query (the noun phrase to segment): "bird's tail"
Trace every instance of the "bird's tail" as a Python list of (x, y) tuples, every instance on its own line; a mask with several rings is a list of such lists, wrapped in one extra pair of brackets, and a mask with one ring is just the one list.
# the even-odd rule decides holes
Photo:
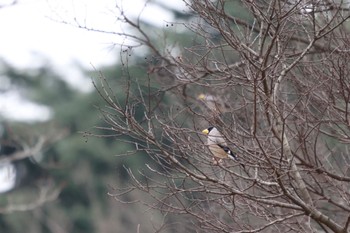
[(227, 154), (228, 157), (233, 160), (238, 161), (238, 159), (237, 155), (234, 154), (229, 147), (225, 146), (219, 145)]
[(228, 157), (233, 160), (238, 161), (239, 161), (238, 156), (237, 158), (237, 154), (236, 156), (230, 149), (227, 153), (228, 153)]
[(239, 163), (243, 168), (244, 169), (245, 169), (245, 165), (241, 163), (239, 159), (236, 154), (234, 154), (230, 149), (227, 153), (229, 158)]

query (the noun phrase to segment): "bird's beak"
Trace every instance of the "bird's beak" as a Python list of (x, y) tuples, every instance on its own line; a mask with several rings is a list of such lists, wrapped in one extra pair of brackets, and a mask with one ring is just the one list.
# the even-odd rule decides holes
[(201, 132), (207, 135), (209, 132), (209, 130), (207, 129), (205, 129)]

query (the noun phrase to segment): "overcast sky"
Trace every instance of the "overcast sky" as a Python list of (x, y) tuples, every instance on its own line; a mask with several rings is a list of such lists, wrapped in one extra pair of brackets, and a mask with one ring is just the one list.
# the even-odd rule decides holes
[[(89, 32), (57, 21), (63, 21), (74, 22), (74, 17), (80, 22), (99, 29), (117, 31), (120, 27), (116, 20), (116, 2), (121, 5), (127, 14), (136, 16), (142, 10), (142, 18), (160, 27), (173, 20), (173, 15), (150, 3), (144, 8), (146, 0), (47, 0), (19, 0), (16, 5), (0, 8), (0, 27), (1, 31), (0, 58), (19, 68), (34, 68), (46, 63), (51, 63), (57, 72), (61, 73), (71, 85), (83, 91), (91, 90), (91, 84), (81, 72), (79, 66), (87, 68), (98, 67), (102, 65), (112, 64), (116, 62), (118, 48), (111, 46), (121, 41), (121, 39), (109, 34)], [(47, 120), (50, 116), (50, 110), (44, 106), (35, 105), (22, 98), (19, 92), (8, 92), (0, 96), (0, 115), (17, 120)], [(180, 0), (164, 1), (176, 8), (184, 8), (184, 3)], [(10, 0), (0, 1), (1, 6)], [(0, 72), (0, 81), (4, 85)]]

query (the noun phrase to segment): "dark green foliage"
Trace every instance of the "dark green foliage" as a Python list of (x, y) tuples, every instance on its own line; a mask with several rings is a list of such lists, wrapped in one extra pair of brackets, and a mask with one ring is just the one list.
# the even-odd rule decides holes
[(10, 232), (10, 227), (8, 222), (6, 221), (5, 216), (1, 215), (0, 216), (0, 226), (1, 232)]
[(72, 231), (75, 232), (80, 233), (84, 233), (95, 232), (93, 223), (92, 222), (90, 218), (82, 215), (78, 215), (80, 216), (76, 218), (73, 224), (73, 228)]
[(60, 200), (62, 201), (62, 205), (66, 208), (73, 208), (73, 207), (81, 205), (82, 207), (87, 208), (90, 206), (90, 201), (88, 196), (89, 190), (87, 189), (87, 185), (70, 183), (70, 184), (66, 186), (60, 195)]

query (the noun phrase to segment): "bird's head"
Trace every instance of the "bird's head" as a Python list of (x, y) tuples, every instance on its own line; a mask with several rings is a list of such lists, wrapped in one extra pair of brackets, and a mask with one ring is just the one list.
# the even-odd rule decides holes
[(212, 131), (214, 127), (211, 126), (207, 128), (202, 131), (202, 133), (206, 134), (207, 136), (211, 130)]
[(212, 102), (216, 102), (216, 98), (212, 95), (207, 95), (202, 93), (198, 95), (197, 98), (198, 100)]

